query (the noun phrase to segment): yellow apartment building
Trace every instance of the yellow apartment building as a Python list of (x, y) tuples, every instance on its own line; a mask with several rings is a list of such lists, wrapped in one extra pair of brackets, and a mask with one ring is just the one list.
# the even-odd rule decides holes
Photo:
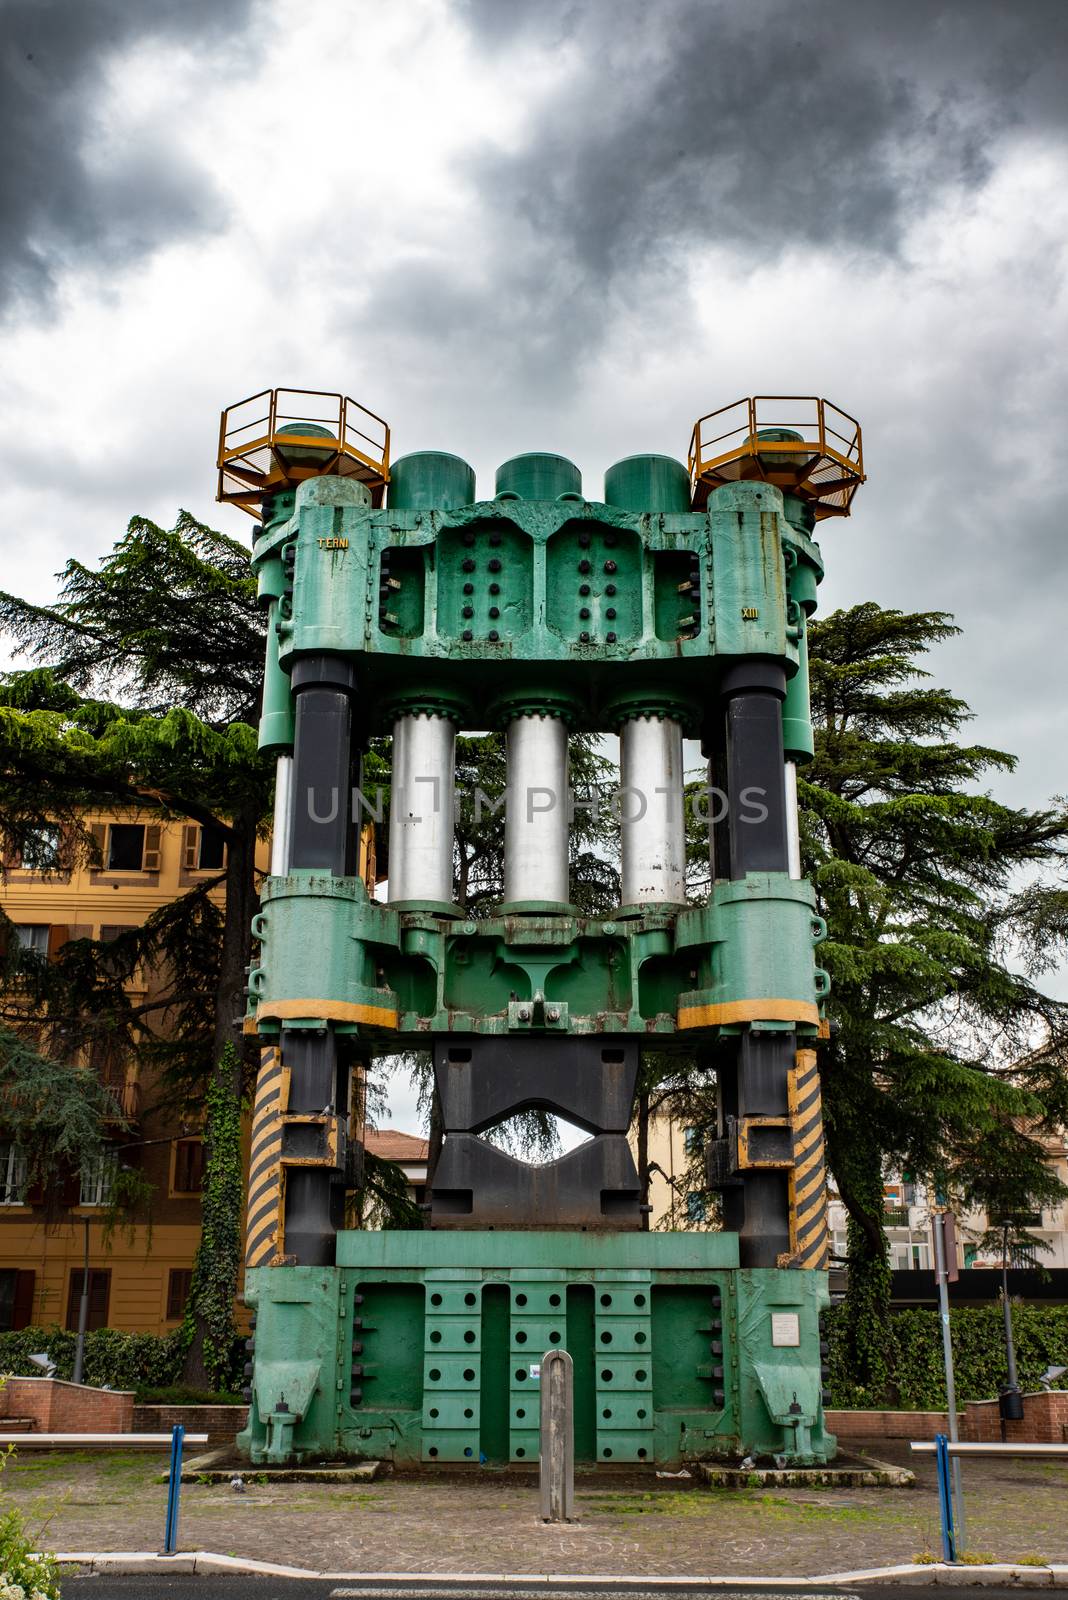
[[(158, 1084), (139, 1078), (135, 1067), (118, 1060), (102, 1065), (101, 1072), (132, 1128), (115, 1139), (154, 1187), (150, 1225), (142, 1224), (104, 1244), (102, 1218), (110, 1198), (113, 1159), (85, 1168), (64, 1199), (70, 1222), (48, 1226), (30, 1203), (17, 1149), (0, 1133), (0, 1331), (30, 1325), (76, 1327), (82, 1283), (86, 1226), (89, 1240), (89, 1328), (167, 1332), (182, 1320), (200, 1228), (203, 1146), (199, 1129), (163, 1103)], [(5, 863), (0, 902), (22, 945), (48, 960), (68, 940), (86, 937), (107, 941), (128, 928), (141, 925), (157, 909), (220, 872), (226, 861), (223, 833), (183, 821), (162, 821), (132, 811), (87, 817), (100, 849), (101, 868), (76, 865), (62, 871), (60, 830), (44, 829), (20, 858)], [(150, 992), (152, 974), (143, 974), (137, 999)], [(222, 886), (209, 891), (221, 902)]]

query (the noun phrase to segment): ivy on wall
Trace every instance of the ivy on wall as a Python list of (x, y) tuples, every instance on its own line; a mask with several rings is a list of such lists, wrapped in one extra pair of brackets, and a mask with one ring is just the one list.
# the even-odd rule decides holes
[(202, 1230), (179, 1340), (185, 1353), (185, 1378), (201, 1378), (212, 1390), (230, 1387), (233, 1379), (234, 1309), (241, 1259), (241, 1226), (244, 1192), (241, 1139), (241, 1103), (233, 1085), (240, 1081), (239, 1062), (234, 1046), (227, 1043), (208, 1088), (206, 1103), (207, 1154), (202, 1199)]
[[(912, 1308), (892, 1312), (886, 1324), (882, 1365), (887, 1377), (880, 1393), (849, 1378), (851, 1331), (847, 1305), (843, 1304), (827, 1313), (829, 1386), (832, 1407), (944, 1410), (946, 1403), (940, 1316), (934, 1308)], [(952, 1309), (951, 1327), (958, 1406), (969, 1400), (994, 1399), (1006, 1378), (1003, 1312), (999, 1303), (988, 1307)], [(1039, 1389), (1038, 1377), (1051, 1365), (1068, 1366), (1068, 1306), (1013, 1305), (1013, 1327), (1020, 1387), (1025, 1391)]]

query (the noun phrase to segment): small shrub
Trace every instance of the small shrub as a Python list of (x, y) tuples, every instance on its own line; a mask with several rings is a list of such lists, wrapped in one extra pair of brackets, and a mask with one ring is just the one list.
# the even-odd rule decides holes
[(244, 1405), (241, 1395), (231, 1391), (212, 1392), (183, 1385), (171, 1385), (162, 1387), (150, 1387), (136, 1390), (137, 1403), (165, 1406), (204, 1405)]

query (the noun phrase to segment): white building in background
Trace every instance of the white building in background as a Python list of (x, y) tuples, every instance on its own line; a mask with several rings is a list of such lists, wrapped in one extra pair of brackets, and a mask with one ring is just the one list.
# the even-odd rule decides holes
[[(914, 1183), (900, 1173), (892, 1173), (884, 1182), (884, 1228), (889, 1244), (891, 1269), (933, 1271), (930, 1218), (935, 1196), (926, 1186)], [(1009, 1264), (1019, 1268), (1037, 1266), (1054, 1269), (1068, 1269), (1068, 1200), (1028, 1218), (1027, 1231), (1048, 1244), (1048, 1250), (1036, 1250), (1032, 1256), (1018, 1253)], [(985, 1213), (976, 1210), (957, 1217), (958, 1269), (1000, 1268), (1003, 1263), (999, 1249), (981, 1249), (979, 1242), (989, 1226)], [(847, 1211), (832, 1185), (829, 1209), (832, 1255), (844, 1259), (846, 1255)], [(1063, 1182), (1068, 1183), (1068, 1136), (1060, 1133), (1045, 1140), (1049, 1161)]]

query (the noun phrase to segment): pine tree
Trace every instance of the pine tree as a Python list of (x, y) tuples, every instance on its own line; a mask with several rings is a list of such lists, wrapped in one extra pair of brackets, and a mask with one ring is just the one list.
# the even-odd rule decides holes
[[(204, 883), (107, 947), (77, 940), (36, 975), (45, 1022), (41, 1037), (54, 1059), (67, 1062), (104, 1032), (115, 1046), (167, 1068), (171, 1080), (207, 1101), (205, 1140), (209, 1171), (225, 1128), (215, 1129), (211, 1108), (239, 1103), (254, 1062), (244, 1045), (234, 1048), (235, 1025), (244, 1011), (244, 981), (256, 903), (254, 845), (269, 813), (272, 764), (257, 753), (254, 723), (259, 703), (265, 623), (256, 603), (247, 550), (182, 513), (171, 531), (138, 517), (95, 572), (74, 560), (66, 565), (57, 604), (44, 608), (0, 594), (0, 625), (33, 664), (30, 671), (8, 674), (0, 700), (0, 837), (7, 855), (44, 823), (60, 823), (67, 857), (93, 860), (95, 845), (83, 819), (87, 809), (120, 805), (218, 828), (226, 841), (225, 909), (218, 913)], [(219, 1364), (220, 1330), (201, 1316), (186, 1375), (195, 1382)], [(142, 961), (166, 977), (161, 989), (140, 1006), (132, 1006), (125, 988)], [(231, 1185), (225, 1192), (232, 1247), (240, 1231), (241, 1198)], [(19, 988), (19, 977), (3, 1017), (11, 1027), (27, 1026)], [(217, 1244), (224, 1207), (212, 1211)]]
[(1040, 959), (1063, 931), (1036, 914), (1049, 891), (1019, 888), (1020, 874), (1046, 871), (1064, 861), (1068, 821), (1060, 805), (1037, 811), (1001, 805), (978, 787), (985, 777), (1012, 769), (1011, 755), (958, 740), (969, 713), (965, 703), (932, 684), (917, 662), (932, 646), (958, 632), (945, 613), (905, 614), (867, 603), (814, 622), (809, 636), (816, 757), (802, 772), (800, 787), (805, 864), (830, 931), (819, 957), (830, 972), (832, 1037), (821, 1058), (829, 1163), (849, 1215), (849, 1365), (859, 1392), (885, 1399), (884, 1325), (889, 1305), (889, 1269), (883, 1225), (882, 1176), (888, 1161), (903, 1166), (961, 1204), (1025, 1213), (1066, 1193), (1046, 1163), (1040, 1136), (1064, 1121), (1068, 1105), (1063, 1049), (1067, 1009), (1046, 996), (1013, 956), (1028, 935)]

